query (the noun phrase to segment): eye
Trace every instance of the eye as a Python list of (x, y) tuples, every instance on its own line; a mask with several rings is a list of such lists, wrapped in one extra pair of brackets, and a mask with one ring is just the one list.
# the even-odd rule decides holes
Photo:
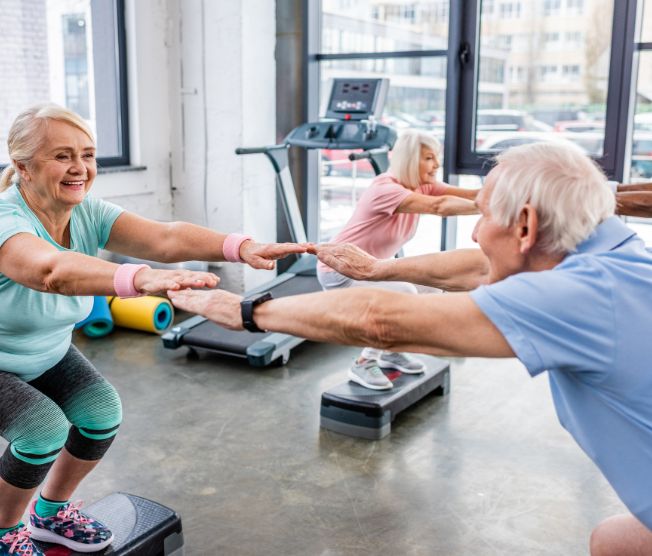
[(89, 152), (83, 155), (84, 158), (90, 159), (94, 159), (95, 157), (95, 153)]
[(65, 161), (70, 160), (70, 155), (67, 153), (58, 153), (55, 158), (60, 161)]

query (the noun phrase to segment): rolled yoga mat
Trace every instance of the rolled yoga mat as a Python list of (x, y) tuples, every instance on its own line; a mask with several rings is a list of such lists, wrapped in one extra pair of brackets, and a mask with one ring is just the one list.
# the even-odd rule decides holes
[(81, 329), (84, 334), (91, 338), (99, 338), (107, 335), (113, 330), (114, 324), (108, 302), (106, 297), (102, 296), (94, 296), (93, 308), (87, 318), (75, 325), (75, 329)]
[(167, 299), (151, 296), (142, 296), (144, 297), (127, 298), (123, 299), (118, 297), (108, 297), (108, 303), (114, 323), (116, 326), (156, 333), (161, 333), (169, 327), (175, 314), (171, 304)]

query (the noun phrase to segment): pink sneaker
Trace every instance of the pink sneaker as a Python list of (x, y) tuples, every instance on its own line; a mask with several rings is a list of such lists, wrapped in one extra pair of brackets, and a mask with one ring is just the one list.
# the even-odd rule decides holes
[(86, 553), (100, 551), (109, 545), (113, 539), (113, 534), (106, 526), (79, 511), (82, 501), (62, 505), (56, 515), (42, 518), (35, 513), (36, 500), (30, 506), (30, 520), (29, 527), (33, 539), (40, 541), (59, 544), (76, 551)]
[(0, 540), (0, 556), (10, 555), (21, 556), (44, 556), (44, 553), (33, 544), (30, 538), (30, 532), (24, 525), (6, 533)]

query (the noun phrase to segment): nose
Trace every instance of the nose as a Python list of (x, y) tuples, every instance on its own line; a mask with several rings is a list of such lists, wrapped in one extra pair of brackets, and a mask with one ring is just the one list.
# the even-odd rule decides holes
[(71, 163), (67, 173), (78, 175), (77, 174), (85, 174), (85, 167), (81, 158), (79, 155), (73, 155), (71, 159)]

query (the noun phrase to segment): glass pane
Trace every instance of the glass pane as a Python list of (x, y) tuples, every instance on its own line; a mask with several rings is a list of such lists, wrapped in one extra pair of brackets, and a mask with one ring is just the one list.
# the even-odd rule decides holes
[(508, 147), (542, 140), (577, 144), (590, 155), (601, 156), (603, 148), (613, 9), (613, 0), (519, 0), (498, 2), (483, 0), (481, 10), (481, 41), (475, 146), (476, 151), (482, 153), (496, 153)]
[(648, 0), (643, 0), (642, 12), (641, 38), (640, 38), (641, 42), (652, 42), (652, 1)]
[(652, 180), (652, 51), (643, 51), (639, 55), (637, 90), (632, 142), (631, 165), (630, 180), (633, 182), (648, 181)]
[(449, 0), (394, 0), (390, 2), (379, 2), (375, 0), (322, 0), (322, 38), (321, 53), (369, 52), (447, 49)]
[[(456, 219), (455, 248), (477, 248), (478, 246), (472, 239), (472, 233), (480, 215), (457, 216)], [(460, 187), (471, 189), (478, 189), (482, 187), (482, 177), (471, 175), (462, 175), (458, 177)]]
[[(325, 61), (321, 63), (321, 83), (322, 107), (326, 104), (330, 89), (331, 79), (336, 77), (377, 78), (390, 78), (390, 85), (381, 122), (394, 127), (399, 132), (411, 128), (418, 128), (429, 132), (443, 144), (445, 111), (446, 58), (431, 58)], [(320, 202), (320, 241), (327, 241), (336, 235), (348, 221), (361, 194), (370, 184), (374, 176), (373, 170), (367, 161), (352, 162), (348, 160), (349, 151), (321, 150)], [(415, 236), (404, 249), (405, 253), (414, 254), (439, 250), (441, 218), (433, 216), (423, 216)]]
[[(3, 20), (6, 25), (3, 42), (4, 54), (0, 60), (0, 74), (13, 77), (4, 80), (0, 92), (0, 142), (4, 147), (9, 126), (18, 113), (36, 103), (53, 102), (67, 107), (81, 115), (96, 133), (99, 158), (121, 156), (122, 147), (119, 130), (121, 122), (116, 54), (116, 14), (114, 1), (68, 0), (45, 0), (45, 9), (27, 9), (24, 0), (3, 0)], [(8, 156), (4, 148), (0, 154), (0, 164), (8, 163)], [(96, 74), (94, 67), (102, 68)]]

